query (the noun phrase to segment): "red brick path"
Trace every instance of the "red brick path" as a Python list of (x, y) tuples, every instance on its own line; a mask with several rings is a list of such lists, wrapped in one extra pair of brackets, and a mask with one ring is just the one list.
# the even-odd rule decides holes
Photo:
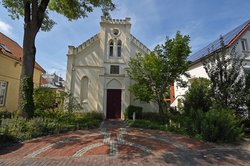
[[(105, 131), (104, 127), (102, 130), (84, 130), (57, 135), (44, 137), (0, 149), (0, 165), (9, 165), (7, 166), (17, 165), (88, 165), (148, 165), (152, 166), (157, 165), (250, 165), (250, 151), (244, 148), (232, 146), (220, 147), (220, 148), (215, 145), (211, 145), (179, 135), (155, 130), (145, 130), (129, 128), (124, 129), (107, 127)], [(72, 156), (77, 153), (76, 158)]]

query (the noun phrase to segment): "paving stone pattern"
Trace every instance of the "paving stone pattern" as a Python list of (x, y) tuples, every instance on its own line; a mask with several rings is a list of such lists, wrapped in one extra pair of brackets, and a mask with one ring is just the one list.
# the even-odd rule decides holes
[(148, 165), (152, 166), (157, 165), (250, 165), (250, 149), (249, 142), (245, 142), (240, 145), (230, 145), (220, 146), (213, 144), (208, 144), (183, 136), (155, 130), (148, 130), (131, 128), (127, 128), (125, 123), (121, 121), (104, 121), (98, 130), (84, 130), (58, 135), (43, 137), (12, 146), (3, 148), (0, 148), (0, 166), (5, 165), (9, 166), (20, 165), (33, 165), (37, 166), (44, 165), (95, 165), (99, 166), (112, 165)]

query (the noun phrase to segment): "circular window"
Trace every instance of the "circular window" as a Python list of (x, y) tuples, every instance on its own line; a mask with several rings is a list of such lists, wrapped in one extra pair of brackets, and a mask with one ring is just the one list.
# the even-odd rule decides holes
[(119, 30), (117, 29), (113, 29), (112, 32), (114, 36), (115, 34), (115, 36), (119, 35)]

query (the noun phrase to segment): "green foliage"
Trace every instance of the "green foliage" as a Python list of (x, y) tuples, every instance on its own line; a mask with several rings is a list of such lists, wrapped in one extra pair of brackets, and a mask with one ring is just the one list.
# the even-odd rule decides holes
[(206, 112), (203, 111), (198, 109), (198, 110), (191, 108), (188, 113), (186, 112), (182, 115), (180, 123), (181, 123), (181, 127), (183, 132), (184, 133), (195, 138), (211, 142), (232, 142), (236, 141), (244, 136), (244, 131), (243, 124), (242, 126), (240, 120), (238, 120), (233, 111), (229, 109), (223, 109), (219, 107), (213, 106)]
[(35, 43), (37, 34), (40, 30), (45, 31), (51, 30), (55, 22), (49, 18), (49, 11), (54, 11), (65, 16), (70, 20), (74, 20), (86, 17), (88, 13), (92, 12), (94, 8), (98, 7), (102, 8), (103, 14), (106, 19), (109, 17), (109, 11), (115, 9), (115, 6), (112, 2), (112, 0), (31, 0), (2, 0), (1, 4), (7, 9), (13, 19), (19, 19), (20, 17), (24, 17), (24, 26), (23, 49), (24, 54), (23, 56), (21, 77), (24, 79), (21, 81), (20, 86), (22, 91), (20, 95), (19, 104), (20, 111), (22, 116), (26, 118), (32, 118), (34, 113), (33, 92), (33, 81), (32, 81), (34, 70), (35, 57), (36, 51)]
[(30, 2), (31, 1), (15, 0), (16, 1), (10, 0), (2, 0), (2, 4), (8, 11), (9, 12), (12, 19), (18, 19), (25, 16), (25, 3), (29, 3), (28, 6), (30, 6), (30, 10), (36, 7), (38, 10), (31, 12), (30, 13), (29, 17), (36, 14), (38, 15), (38, 20), (42, 19), (41, 29), (44, 31), (48, 31), (52, 28), (55, 23), (52, 19), (49, 18), (49, 10), (54, 11), (66, 17), (70, 20), (75, 20), (81, 18), (87, 17), (87, 14), (94, 11), (92, 10), (97, 7), (103, 8), (102, 9), (104, 16), (109, 16), (109, 15), (108, 11), (113, 10), (115, 9), (115, 5), (113, 4), (111, 0), (101, 0), (103, 1), (97, 0), (63, 0), (45, 0)]
[(188, 46), (189, 42), (189, 36), (184, 36), (177, 32), (175, 38), (173, 39), (166, 40), (165, 44), (159, 45), (155, 48), (155, 52), (145, 55), (139, 54), (133, 58), (131, 58), (129, 63), (129, 67), (127, 71), (131, 79), (136, 82), (130, 87), (130, 91), (135, 95), (136, 99), (147, 102), (151, 101), (158, 103), (159, 107), (159, 111), (162, 115), (163, 111), (163, 100), (167, 87), (176, 80), (180, 80), (180, 75), (184, 74), (188, 67), (189, 63), (186, 59), (190, 52), (190, 47)]
[(131, 105), (129, 106), (125, 109), (124, 116), (126, 120), (129, 119), (133, 119), (133, 114), (135, 111), (136, 117), (136, 119), (141, 119), (142, 117), (142, 107), (140, 107)]
[(147, 120), (151, 121), (158, 122), (161, 120), (160, 114), (155, 112), (142, 112), (142, 118), (143, 120)]
[(202, 110), (203, 112), (207, 112), (212, 104), (212, 99), (210, 86), (210, 82), (208, 79), (204, 78), (195, 78), (192, 83), (188, 91), (185, 95), (184, 105), (184, 109), (186, 112), (190, 110), (192, 108), (196, 110)]
[(201, 125), (201, 134), (204, 139), (204, 140), (212, 142), (230, 142), (235, 141), (243, 137), (244, 133), (243, 126), (240, 126), (240, 122), (235, 116), (232, 110), (224, 109), (219, 110), (215, 108), (209, 110), (205, 115)]
[(102, 120), (102, 114), (97, 112), (90, 112), (86, 113), (76, 112), (66, 112), (58, 110), (54, 111), (42, 111), (36, 110), (36, 117), (28, 120), (21, 117), (14, 117), (10, 118), (2, 119), (0, 129), (0, 145), (9, 142), (16, 142), (25, 140), (33, 138), (40, 136), (59, 133), (69, 131), (81, 129), (95, 128), (99, 126)]
[(53, 111), (46, 111), (36, 110), (36, 115), (37, 117), (41, 117), (45, 119), (49, 119), (54, 121), (58, 124), (62, 125), (65, 124), (74, 125), (75, 127), (75, 129), (81, 129), (97, 127), (99, 125), (103, 118), (102, 119), (102, 114), (95, 111), (89, 112), (73, 112), (57, 110)]
[(45, 87), (41, 87), (34, 90), (34, 92), (33, 99), (34, 97), (34, 102), (36, 109), (45, 110), (49, 109), (53, 109), (57, 107), (56, 100), (56, 91), (53, 89)]
[(0, 135), (6, 135), (7, 137), (11, 137), (15, 138), (15, 141), (23, 140), (28, 137), (27, 136), (26, 132), (27, 130), (27, 120), (23, 118), (19, 117), (18, 118), (4, 119), (2, 119), (0, 131), (1, 134)]
[(32, 98), (33, 94), (33, 78), (31, 77), (25, 77), (23, 80), (23, 92), (22, 90), (23, 101), (22, 110), (24, 110), (26, 111), (22, 113), (27, 114), (23, 116), (29, 118), (32, 118), (34, 114), (34, 107), (35, 109), (34, 105), (33, 96)]
[[(245, 82), (246, 83), (245, 88), (245, 103), (247, 107), (248, 111), (247, 113), (250, 117), (250, 72), (248, 73), (246, 73), (246, 77)], [(248, 118), (249, 120), (250, 122), (250, 118)]]
[(148, 129), (153, 129), (166, 130), (166, 129), (165, 125), (155, 122), (153, 122), (149, 120), (134, 120), (136, 121), (129, 120), (128, 122), (128, 126), (133, 127), (143, 128)]
[(198, 109), (198, 110), (191, 108), (188, 112), (184, 112), (183, 117), (182, 115), (182, 120), (180, 122), (182, 127), (185, 128), (186, 132), (191, 136), (195, 136), (196, 134), (200, 134), (201, 132), (201, 124), (203, 120), (204, 114), (203, 110)]
[(241, 109), (244, 104), (245, 88), (244, 90), (245, 84), (245, 79), (243, 69), (243, 62), (244, 58), (236, 53), (235, 48), (236, 50), (236, 45), (230, 48), (225, 47), (224, 42), (222, 37), (221, 40), (221, 49), (212, 53), (211, 56), (204, 64), (205, 69), (211, 81), (211, 86), (212, 94), (214, 98), (216, 103), (223, 108), (230, 108), (236, 110), (236, 114), (240, 114)]
[(3, 118), (10, 118), (12, 114), (10, 114), (12, 113), (6, 110), (8, 109), (4, 109), (0, 108), (0, 119)]
[(81, 111), (83, 108), (81, 105), (72, 94), (69, 93), (65, 95), (65, 101), (66, 101), (64, 105), (64, 107), (67, 111), (71, 112), (76, 111)]

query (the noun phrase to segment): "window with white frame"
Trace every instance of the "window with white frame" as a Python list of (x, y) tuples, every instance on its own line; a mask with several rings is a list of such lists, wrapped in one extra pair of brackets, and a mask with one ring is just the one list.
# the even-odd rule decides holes
[(241, 39), (242, 50), (245, 51), (247, 51), (248, 50), (247, 41), (246, 39)]
[(4, 106), (6, 98), (7, 88), (7, 84), (9, 84), (5, 81), (0, 81), (0, 106)]

